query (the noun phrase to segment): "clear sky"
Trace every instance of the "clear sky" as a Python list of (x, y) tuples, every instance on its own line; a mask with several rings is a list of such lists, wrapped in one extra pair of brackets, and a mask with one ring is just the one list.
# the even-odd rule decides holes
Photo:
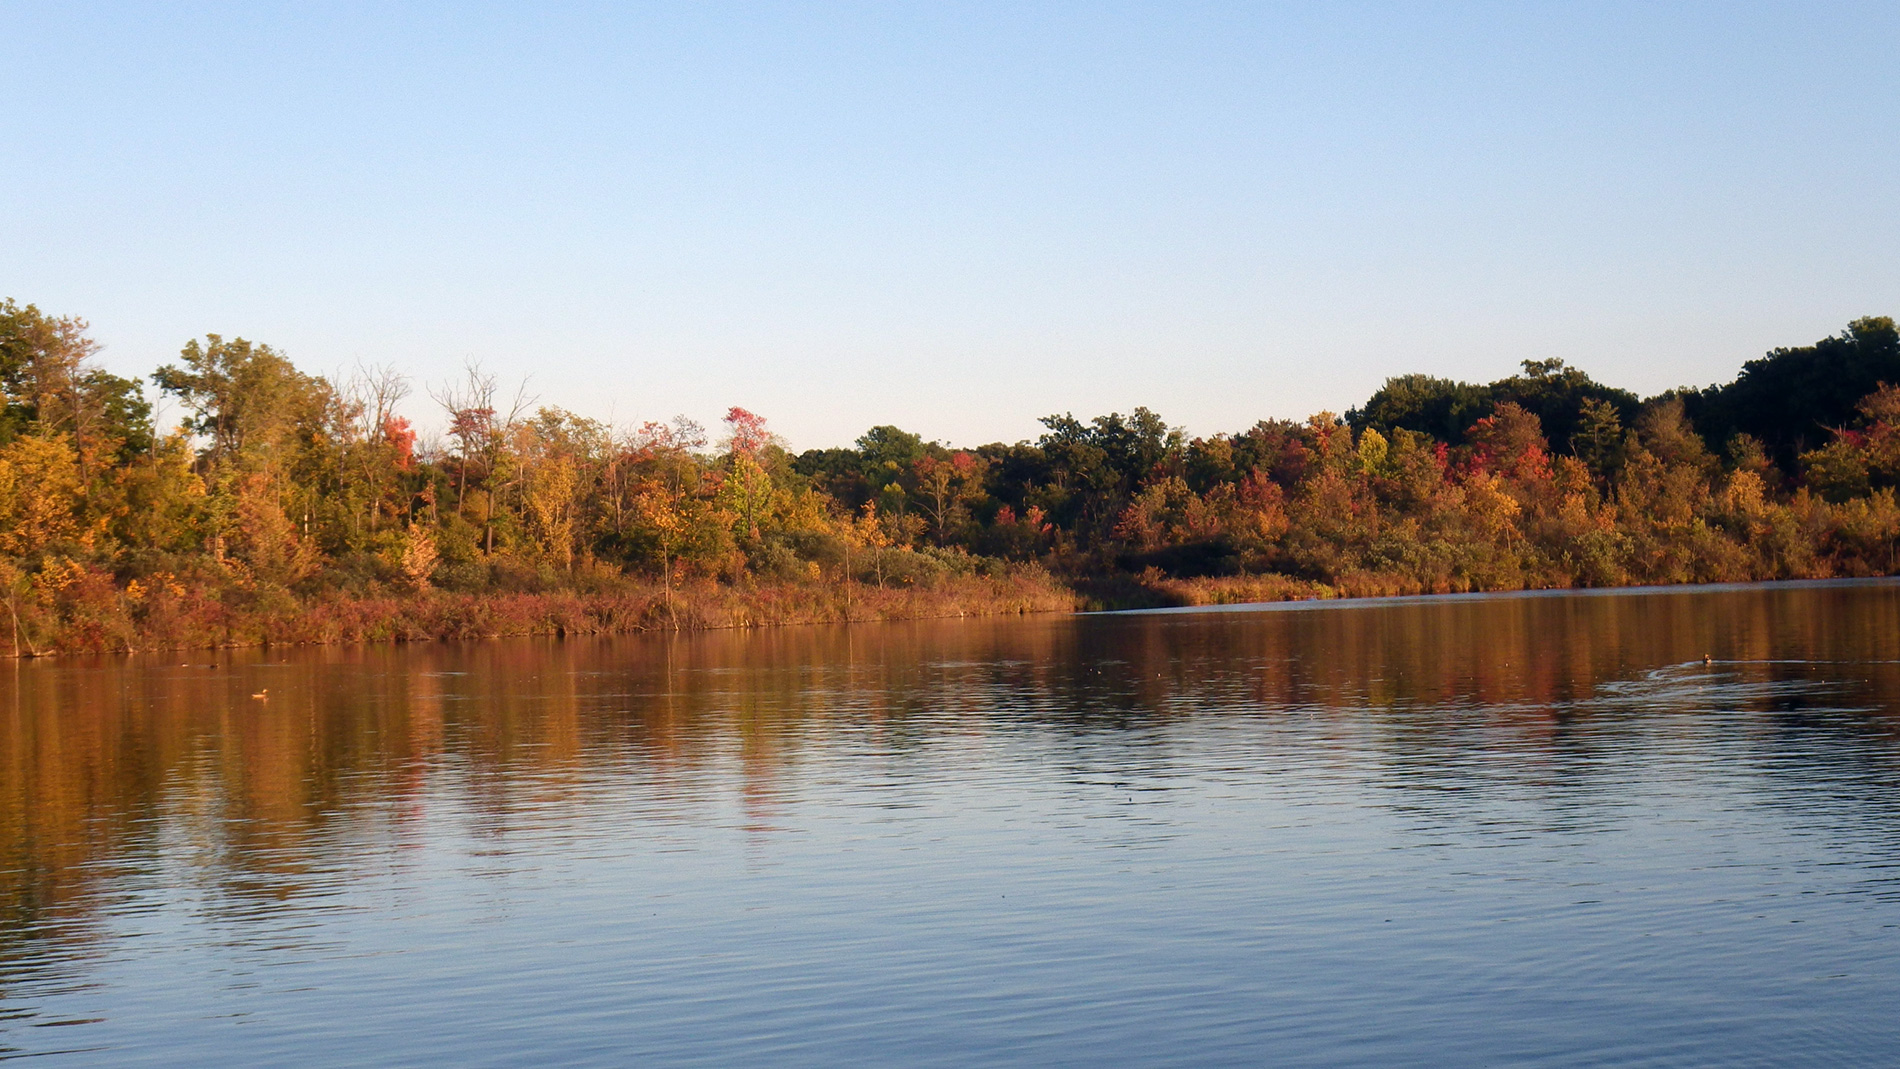
[(475, 358), (551, 403), (624, 422), (688, 413), (711, 424), (732, 403), (761, 411), (797, 448), (845, 443), (880, 422), (959, 444), (1034, 436), (1040, 414), (1150, 408), (1200, 434), (1357, 404), (1389, 375), (1415, 370), (1488, 381), (1528, 358), (1560, 357), (1639, 393), (1722, 380), (1770, 346), (1810, 343), (1863, 314), (1900, 314), (1899, 5), (1887, 4), (713, 4), (25, 4), (0, 1), (8, 48), (0, 70), (0, 294), (90, 319), (112, 370), (143, 375), (206, 331), (273, 343), (308, 370), (391, 362), (426, 384)]

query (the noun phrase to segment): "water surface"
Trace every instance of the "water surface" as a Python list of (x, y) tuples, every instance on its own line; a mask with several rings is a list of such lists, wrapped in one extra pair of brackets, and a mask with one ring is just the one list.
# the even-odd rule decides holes
[(1888, 1065), (1900, 1059), (1900, 585), (1877, 583), (1590, 596), (1416, 601), (1295, 611), (959, 621), (700, 635), (68, 660), (0, 666), (0, 1056), (75, 1065), (437, 1064), (1175, 1064)]

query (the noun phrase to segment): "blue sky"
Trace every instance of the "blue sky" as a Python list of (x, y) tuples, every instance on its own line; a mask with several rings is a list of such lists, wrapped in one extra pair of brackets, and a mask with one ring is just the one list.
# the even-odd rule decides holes
[(474, 358), (550, 403), (627, 423), (684, 412), (710, 423), (732, 403), (762, 411), (795, 447), (841, 444), (886, 421), (956, 444), (1034, 436), (1038, 415), (1150, 408), (1200, 434), (1356, 404), (1389, 375), (1415, 370), (1487, 381), (1527, 358), (1560, 357), (1639, 392), (1722, 380), (1770, 346), (1809, 343), (1860, 315), (1900, 313), (1900, 83), (1896, 5), (1404, 4), (96, 5), (0, 3), (11, 48), (0, 70), (0, 294), (89, 318), (113, 370), (144, 374), (206, 331), (270, 342), (311, 371), (390, 362), (426, 385)]

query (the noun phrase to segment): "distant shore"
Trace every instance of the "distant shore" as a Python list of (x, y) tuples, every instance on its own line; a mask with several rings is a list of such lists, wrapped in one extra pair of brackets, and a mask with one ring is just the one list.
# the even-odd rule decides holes
[(715, 433), (686, 417), (629, 427), (516, 398), (479, 367), (426, 390), (445, 431), (426, 436), (398, 409), (414, 385), (392, 366), (327, 378), (305, 372), (268, 345), (210, 333), (149, 377), (181, 417), (160, 427), (143, 383), (99, 368), (85, 322), (0, 298), (0, 645), (16, 655), (710, 629), (873, 620), (1533, 590), (1862, 577), (1900, 573), (1900, 328), (1890, 316), (1856, 319), (1837, 335), (1748, 362), (1730, 383), (1643, 398), (1554, 359), (1522, 361), (1521, 372), (1486, 384), (1398, 374), (1355, 409), (1192, 437), (1147, 408), (1092, 417), (1049, 414), (1037, 439), (955, 448), (892, 425), (872, 426), (850, 446), (792, 451), (760, 414), (732, 406)]

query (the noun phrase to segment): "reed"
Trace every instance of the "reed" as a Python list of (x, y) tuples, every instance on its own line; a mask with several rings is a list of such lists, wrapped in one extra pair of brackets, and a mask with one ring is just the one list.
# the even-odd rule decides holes
[(1081, 604), (1076, 593), (1039, 569), (1025, 567), (997, 575), (948, 576), (929, 584), (716, 582), (707, 580), (673, 588), (631, 579), (604, 589), (508, 593), (473, 593), (385, 588), (365, 592), (327, 591), (301, 596), (284, 589), (190, 587), (182, 583), (117, 585), (106, 572), (86, 571), (47, 598), (21, 601), (19, 637), (6, 652), (19, 658), (61, 653), (102, 653), (257, 646), (460, 640), (513, 636), (598, 634), (666, 630), (697, 630), (1072, 611)]

